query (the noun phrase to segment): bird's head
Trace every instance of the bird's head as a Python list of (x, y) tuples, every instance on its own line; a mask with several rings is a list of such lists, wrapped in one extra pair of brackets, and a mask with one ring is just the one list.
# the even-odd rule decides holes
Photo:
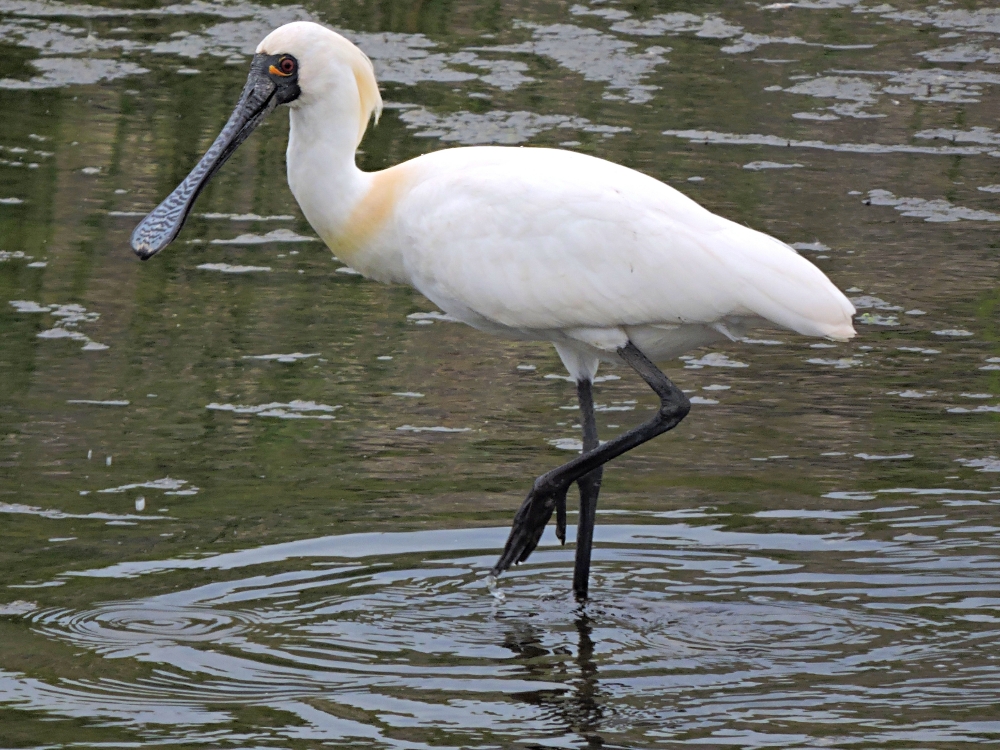
[(177, 236), (201, 191), (217, 171), (248, 136), (278, 105), (287, 104), (294, 108), (313, 108), (320, 103), (329, 105), (336, 116), (357, 124), (357, 138), (355, 144), (359, 143), (372, 116), (377, 119), (383, 107), (371, 62), (354, 44), (332, 30), (312, 22), (293, 22), (274, 30), (259, 44), (252, 60), (246, 85), (225, 127), (199, 162), (175, 190), (134, 229), (131, 239), (133, 250), (145, 261), (169, 244)]

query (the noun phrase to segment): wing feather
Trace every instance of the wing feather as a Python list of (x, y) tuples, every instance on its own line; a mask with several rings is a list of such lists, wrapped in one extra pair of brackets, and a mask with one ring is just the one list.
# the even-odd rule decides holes
[(843, 338), (853, 336), (851, 304), (820, 270), (777, 239), (714, 215), (673, 188), (625, 167), (569, 151), (486, 148), (444, 150), (419, 158), (419, 177), (400, 202), (398, 227), (406, 246), (405, 266), (414, 286), (451, 313), (466, 311), (499, 325), (519, 329), (555, 329), (674, 323), (713, 323), (727, 316), (758, 315), (804, 334)]

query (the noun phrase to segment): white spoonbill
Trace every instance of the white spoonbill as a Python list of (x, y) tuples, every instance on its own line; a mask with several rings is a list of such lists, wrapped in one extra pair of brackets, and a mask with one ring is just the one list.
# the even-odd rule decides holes
[[(781, 241), (720, 217), (654, 178), (613, 163), (574, 152), (542, 148), (467, 147), (436, 151), (379, 172), (365, 173), (355, 165), (355, 152), (372, 116), (377, 120), (383, 105), (370, 60), (354, 45), (333, 31), (311, 22), (293, 22), (271, 32), (257, 47), (245, 88), (226, 126), (193, 171), (134, 231), (131, 241), (137, 255), (146, 260), (175, 239), (201, 189), (255, 127), (280, 103), (290, 106), (287, 181), (308, 222), (338, 257), (365, 276), (383, 282), (409, 284), (449, 314), (479, 330), (518, 339), (551, 341), (575, 382), (582, 414), (584, 453), (537, 478), (516, 515), (504, 551), (492, 571), (497, 575), (529, 557), (555, 509), (559, 539), (565, 539), (565, 500), (570, 485), (579, 483), (581, 499), (573, 590), (582, 599), (587, 595), (593, 527), (603, 464), (679, 424), (691, 408), (687, 397), (653, 364), (714, 341), (739, 339), (751, 327), (766, 320), (804, 334), (842, 341), (853, 337), (853, 306), (822, 272)], [(600, 361), (625, 361), (654, 390), (662, 404), (653, 418), (600, 446), (595, 423), (591, 386)]]

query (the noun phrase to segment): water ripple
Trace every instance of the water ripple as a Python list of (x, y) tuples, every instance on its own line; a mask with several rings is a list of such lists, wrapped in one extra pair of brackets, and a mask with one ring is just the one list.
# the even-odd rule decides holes
[[(848, 533), (753, 533), (719, 525), (599, 524), (593, 581), (594, 598), (584, 609), (576, 605), (566, 591), (572, 554), (548, 536), (530, 563), (500, 580), (507, 598), (500, 603), (486, 591), (485, 574), (506, 531), (502, 528), (323, 537), (211, 556), (119, 564), (75, 573), (76, 580), (177, 575), (203, 569), (223, 579), (154, 596), (142, 595), (85, 609), (27, 609), (22, 616), (36, 636), (134, 664), (124, 676), (86, 677), (49, 684), (25, 675), (0, 674), (0, 696), (55, 715), (80, 715), (85, 709), (114, 723), (212, 728), (216, 742), (237, 737), (241, 705), (285, 714), (271, 738), (363, 739), (381, 746), (430, 747), (434, 735), (453, 745), (504, 743), (529, 736), (584, 738), (591, 731), (615, 742), (655, 745), (712, 735), (720, 720), (736, 728), (741, 745), (782, 744), (793, 693), (798, 721), (809, 721), (836, 735), (865, 728), (873, 742), (892, 741), (903, 729), (888, 717), (903, 704), (930, 709), (992, 706), (1000, 679), (980, 666), (979, 655), (1000, 643), (1000, 600), (992, 596), (1000, 570), (1000, 557), (982, 547), (942, 554), (945, 543), (934, 536), (906, 535), (884, 540)], [(830, 516), (800, 512), (782, 517), (855, 523), (870, 512), (891, 525), (905, 527), (940, 518), (909, 504)], [(912, 737), (981, 737), (993, 730), (958, 717)], [(756, 721), (775, 722), (766, 733)]]
[(39, 631), (55, 637), (68, 638), (78, 645), (90, 646), (100, 653), (124, 655), (135, 647), (200, 642), (224, 645), (248, 629), (256, 619), (252, 613), (229, 611), (194, 606), (176, 607), (140, 600), (133, 602), (120, 602), (85, 611), (59, 609), (34, 611), (30, 618)]

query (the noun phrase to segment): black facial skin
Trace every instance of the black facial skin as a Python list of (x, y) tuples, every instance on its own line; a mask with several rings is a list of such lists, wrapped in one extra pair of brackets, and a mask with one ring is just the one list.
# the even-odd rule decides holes
[(176, 189), (145, 217), (132, 233), (131, 244), (134, 251), (142, 260), (147, 260), (173, 241), (183, 226), (200, 192), (219, 169), (268, 114), (279, 105), (294, 101), (301, 93), (298, 83), (298, 61), (288, 54), (270, 55), (256, 54), (252, 60), (247, 82), (236, 106), (224, 128), (203, 157)]

